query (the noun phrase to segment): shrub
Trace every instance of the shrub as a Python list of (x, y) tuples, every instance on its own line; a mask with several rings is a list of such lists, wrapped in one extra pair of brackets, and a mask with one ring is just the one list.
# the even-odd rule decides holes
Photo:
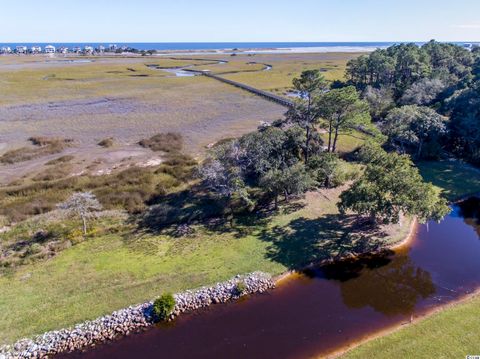
[(244, 281), (243, 280), (238, 282), (237, 282), (235, 286), (235, 291), (237, 295), (241, 295), (245, 293), (247, 289), (247, 287)]
[(101, 140), (98, 144), (99, 146), (107, 148), (112, 147), (114, 145), (114, 141), (112, 137)]
[(145, 148), (149, 148), (153, 151), (161, 151), (169, 153), (172, 152), (177, 152), (182, 150), (183, 146), (183, 139), (181, 134), (177, 133), (173, 133), (169, 132), (170, 133), (161, 133), (154, 136), (149, 139), (140, 140), (139, 144)]
[(167, 319), (168, 317), (173, 311), (175, 307), (175, 300), (172, 294), (168, 293), (169, 294), (164, 294), (159, 298), (154, 301), (153, 308), (153, 313), (157, 320), (159, 321), (163, 321)]
[(135, 190), (136, 189), (117, 191), (113, 190), (109, 188), (105, 188), (93, 191), (104, 207), (110, 209), (118, 208), (122, 208), (131, 214), (140, 212), (145, 209), (145, 201), (149, 196), (149, 192), (143, 191), (141, 189)]
[(193, 166), (197, 165), (197, 161), (189, 156), (188, 155), (180, 154), (172, 154), (170, 157), (163, 162), (164, 165), (173, 166)]
[(155, 172), (155, 174), (159, 174), (162, 173), (167, 174), (176, 179), (180, 181), (185, 182), (192, 179), (194, 176), (194, 171), (192, 167), (173, 166), (167, 165), (162, 165), (162, 166), (158, 168)]

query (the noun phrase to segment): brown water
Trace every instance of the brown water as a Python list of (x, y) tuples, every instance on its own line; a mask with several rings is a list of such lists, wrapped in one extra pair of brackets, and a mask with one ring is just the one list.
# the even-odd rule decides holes
[(254, 296), (240, 302), (213, 306), (206, 310), (178, 318), (174, 323), (147, 330), (143, 333), (132, 335), (85, 352), (66, 355), (71, 358), (249, 358), (305, 358), (329, 353), (396, 324), (408, 322), (412, 316), (420, 315), (434, 307), (462, 297), (480, 287), (480, 199), (466, 201), (459, 206), (454, 206), (452, 213), (439, 224), (431, 223), (419, 227), (415, 239), (408, 247), (393, 253), (363, 258), (313, 270), (301, 276), (295, 277), (268, 294)]

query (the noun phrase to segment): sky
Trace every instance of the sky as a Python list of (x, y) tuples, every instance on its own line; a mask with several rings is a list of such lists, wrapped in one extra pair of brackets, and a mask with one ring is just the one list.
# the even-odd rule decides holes
[(15, 0), (0, 0), (2, 19), (0, 23), (0, 42), (224, 42), (343, 41), (426, 41), (433, 39), (440, 41), (480, 41), (480, 0), (246, 0), (234, 1), (222, 0)]

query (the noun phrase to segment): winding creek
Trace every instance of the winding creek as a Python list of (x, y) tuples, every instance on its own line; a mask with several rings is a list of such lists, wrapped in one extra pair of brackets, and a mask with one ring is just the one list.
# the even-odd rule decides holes
[(213, 306), (205, 310), (177, 318), (173, 323), (166, 324), (97, 347), (82, 353), (67, 354), (59, 357), (77, 358), (159, 358), (305, 358), (330, 354), (391, 327), (408, 322), (414, 317), (420, 316), (437, 307), (465, 296), (480, 287), (480, 199), (474, 198), (453, 206), (452, 212), (440, 223), (431, 222), (417, 227), (415, 238), (407, 245), (395, 251), (373, 256), (368, 256), (318, 268), (303, 274), (292, 276), (268, 294), (256, 295), (239, 302)]

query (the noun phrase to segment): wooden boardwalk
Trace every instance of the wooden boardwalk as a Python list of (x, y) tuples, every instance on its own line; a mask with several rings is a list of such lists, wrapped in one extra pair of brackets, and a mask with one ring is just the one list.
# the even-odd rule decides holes
[[(256, 95), (264, 98), (271, 101), (279, 104), (288, 108), (294, 108), (294, 102), (272, 93), (255, 88), (232, 80), (226, 79), (217, 75), (212, 74), (206, 71), (201, 71), (189, 69), (184, 69), (184, 71), (192, 72), (196, 74), (205, 76), (211, 78), (247, 91)], [(375, 134), (370, 130), (359, 125), (354, 127), (354, 129), (360, 132), (369, 136), (375, 136)]]
[(206, 71), (201, 71), (189, 69), (185, 69), (185, 71), (192, 72), (196, 74), (205, 76), (236, 87), (262, 97), (268, 100), (279, 104), (288, 108), (292, 108), (294, 105), (293, 101), (291, 101), (282, 97), (269, 92), (258, 89), (232, 80), (226, 79), (217, 75), (212, 74)]

